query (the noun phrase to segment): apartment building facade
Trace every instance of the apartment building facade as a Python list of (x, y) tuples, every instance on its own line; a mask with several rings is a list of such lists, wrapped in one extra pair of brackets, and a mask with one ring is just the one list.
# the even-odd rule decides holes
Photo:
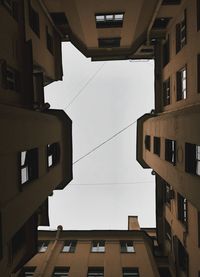
[(72, 180), (72, 122), (64, 111), (49, 109), (49, 104), (44, 101), (44, 86), (53, 81), (62, 80), (61, 42), (63, 38), (40, 1), (10, 1), (6, 0), (0, 2), (0, 36), (1, 40), (0, 51), (0, 126), (1, 130), (0, 149), (0, 275), (7, 276), (16, 271), (37, 252), (37, 225), (48, 225), (48, 198), (55, 189), (62, 189)]
[(39, 231), (39, 238), (38, 249), (39, 253), (29, 261), (19, 273), (19, 277), (30, 276), (61, 276), (82, 277), (103, 276), (107, 277), (136, 276), (144, 277), (149, 276), (160, 276), (158, 272), (170, 272), (166, 264), (157, 263), (154, 254), (153, 238), (155, 234), (155, 229), (140, 229), (136, 216), (129, 216), (129, 230), (109, 230), (77, 231), (64, 231), (60, 225), (57, 231)]
[(181, 1), (175, 17), (171, 19), (165, 28), (165, 38), (159, 41), (155, 47), (155, 107), (151, 113), (145, 115), (138, 119), (137, 132), (137, 159), (143, 168), (152, 168), (156, 179), (156, 192), (157, 206), (156, 210), (158, 243), (164, 254), (168, 256), (172, 268), (174, 268), (177, 276), (199, 276), (200, 272), (200, 268), (199, 264), (200, 256), (199, 240), (200, 234), (200, 202), (199, 198), (200, 192), (200, 166), (199, 162), (200, 136), (199, 124), (200, 114), (200, 96), (199, 92), (200, 72), (199, 68), (200, 38), (199, 26), (200, 6), (200, 1)]

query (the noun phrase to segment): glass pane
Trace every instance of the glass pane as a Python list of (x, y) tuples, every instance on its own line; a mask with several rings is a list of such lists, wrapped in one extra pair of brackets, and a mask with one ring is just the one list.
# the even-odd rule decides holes
[(22, 153), (21, 151), (21, 165), (22, 167), (25, 163), (25, 160), (27, 151), (23, 151)]
[(29, 178), (28, 173), (28, 167), (23, 167), (21, 170), (21, 184), (23, 184), (28, 181)]
[(50, 155), (48, 157), (48, 167), (52, 166), (53, 164), (53, 157), (54, 156)]
[(106, 15), (106, 20), (113, 20), (114, 16), (115, 15)]
[(96, 15), (96, 20), (97, 22), (104, 21), (104, 15), (98, 15), (97, 17)]
[(200, 161), (197, 161), (196, 166), (196, 173), (199, 177), (200, 175)]
[(115, 14), (115, 20), (117, 20), (122, 21), (123, 19), (123, 14)]

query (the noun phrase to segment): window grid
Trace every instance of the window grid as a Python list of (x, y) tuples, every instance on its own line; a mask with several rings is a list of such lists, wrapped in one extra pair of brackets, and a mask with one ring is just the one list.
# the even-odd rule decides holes
[(131, 241), (121, 241), (120, 244), (121, 248), (121, 252), (124, 253), (134, 253), (135, 251), (133, 244), (133, 242)]
[(69, 268), (67, 267), (56, 267), (55, 266), (54, 271), (52, 275), (52, 277), (67, 277), (69, 273)]
[(176, 53), (177, 53), (185, 46), (187, 42), (186, 39), (187, 41), (186, 30), (186, 11), (185, 9), (184, 14), (182, 19), (176, 26)]
[(186, 67), (183, 68), (177, 72), (177, 101), (182, 100), (187, 98), (187, 74)]
[(176, 163), (176, 142), (175, 140), (165, 139), (165, 160), (173, 164), (174, 166)]
[(33, 276), (36, 269), (36, 267), (24, 267), (22, 270), (21, 274), (20, 275), (20, 276), (27, 277), (32, 277)]
[(177, 196), (178, 212), (178, 218), (186, 227), (187, 225), (188, 218), (187, 203), (187, 199), (183, 197), (183, 196), (178, 193)]
[(170, 78), (168, 79), (167, 80), (163, 82), (163, 105), (165, 106), (170, 104)]
[(138, 268), (124, 268), (122, 269), (123, 275), (123, 277), (139, 277), (139, 272)]
[(61, 252), (68, 253), (74, 253), (76, 248), (77, 241), (73, 240), (68, 240), (70, 241), (65, 241), (63, 248)]
[(158, 137), (154, 137), (154, 154), (155, 154), (159, 156), (160, 156), (160, 138)]
[(97, 267), (99, 268), (88, 268), (88, 272), (87, 277), (103, 277), (104, 275), (104, 269), (101, 267)]
[(36, 148), (20, 152), (20, 168), (21, 172), (20, 181), (21, 184), (24, 184), (37, 178), (38, 176), (38, 149)]
[(46, 252), (48, 247), (49, 241), (39, 241), (38, 244), (38, 251), (39, 253), (43, 253)]
[(92, 252), (105, 252), (105, 241), (93, 241), (92, 244)]
[(99, 14), (95, 14), (96, 23), (96, 27), (99, 28), (105, 28), (122, 27), (123, 25), (124, 13), (122, 12), (118, 12), (120, 13), (110, 13), (103, 14), (105, 13)]

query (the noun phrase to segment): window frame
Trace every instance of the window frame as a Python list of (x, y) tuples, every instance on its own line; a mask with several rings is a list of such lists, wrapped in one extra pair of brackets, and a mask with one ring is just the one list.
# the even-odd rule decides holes
[(149, 135), (145, 135), (145, 148), (146, 150), (151, 151), (151, 136)]
[(120, 252), (123, 253), (131, 253), (131, 254), (136, 252), (135, 249), (133, 242), (134, 241), (126, 240), (121, 240), (120, 243)]
[[(96, 13), (95, 16), (96, 28), (119, 28), (123, 27), (124, 16), (125, 12), (114, 12), (116, 13), (110, 12), (112, 13)], [(116, 16), (120, 16), (118, 15), (122, 16), (122, 19), (117, 19)], [(98, 17), (102, 17), (102, 20), (98, 20)], [(110, 19), (107, 18), (110, 17)]]
[(169, 162), (175, 166), (176, 164), (176, 141), (174, 140), (169, 139), (165, 139), (165, 160)]
[(153, 153), (160, 157), (161, 145), (161, 141), (160, 137), (154, 136), (153, 143)]
[(186, 11), (185, 9), (182, 17), (179, 23), (177, 24), (176, 25), (176, 53), (178, 53), (187, 43), (187, 20)]
[(185, 143), (185, 172), (196, 176), (200, 176), (200, 145), (188, 143)]
[(101, 277), (104, 277), (104, 267), (88, 267), (87, 277), (95, 277), (93, 276), (99, 277), (97, 276)]
[(60, 146), (59, 142), (54, 142), (56, 143), (47, 144), (47, 168), (49, 169), (57, 165), (60, 161), (60, 155), (61, 151), (60, 150)]
[[(28, 266), (24, 266), (21, 271), (19, 276), (22, 277), (30, 277), (34, 275), (36, 268), (37, 267)], [(30, 275), (25, 275), (26, 273), (26, 272)], [(30, 269), (30, 273), (28, 272)]]
[(39, 240), (38, 243), (38, 253), (45, 253), (48, 249), (48, 248), (50, 241), (48, 240)]
[(186, 100), (187, 98), (187, 67), (185, 64), (185, 66), (180, 69), (180, 70), (176, 72), (176, 99), (177, 101)]
[(188, 223), (188, 203), (186, 198), (181, 195), (182, 194), (177, 193), (177, 216), (179, 221), (186, 227), (187, 227)]
[(169, 78), (163, 81), (163, 105), (166, 106), (171, 104), (171, 85), (170, 76)]
[(139, 274), (139, 268), (137, 267), (123, 267), (122, 270), (122, 276), (125, 277), (137, 277), (141, 276)]
[[(62, 277), (66, 276), (67, 277), (69, 273), (70, 268), (69, 267), (57, 266), (53, 268), (55, 269), (54, 270), (52, 274), (52, 277), (58, 277), (56, 276), (60, 277), (58, 276)], [(67, 275), (62, 275), (65, 274)]]
[(54, 41), (53, 36), (49, 31), (48, 26), (46, 26), (46, 46), (49, 51), (53, 56), (54, 54)]
[(93, 242), (92, 240), (91, 251), (93, 253), (105, 253), (105, 240), (94, 240)]
[(121, 37), (113, 37), (109, 38), (98, 38), (98, 44), (99, 48), (116, 48), (120, 47), (120, 45)]
[(77, 244), (77, 240), (66, 240), (66, 242), (65, 240), (62, 248), (61, 253), (74, 253), (76, 249)]
[(196, 19), (197, 29), (197, 33), (200, 29), (200, 0), (196, 0)]
[(29, 18), (29, 25), (32, 30), (37, 36), (39, 39), (40, 37), (40, 19), (39, 14), (32, 6), (30, 0), (28, 2)]

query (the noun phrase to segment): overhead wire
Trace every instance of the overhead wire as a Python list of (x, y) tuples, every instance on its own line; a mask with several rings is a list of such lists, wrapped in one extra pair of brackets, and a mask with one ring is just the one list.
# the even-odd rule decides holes
[(130, 124), (119, 131), (106, 140), (101, 143), (97, 146), (95, 147), (87, 153), (79, 158), (74, 162), (73, 161), (73, 165), (77, 163), (78, 162), (91, 154), (104, 145), (108, 142), (110, 141), (123, 132), (129, 128), (137, 122), (137, 120), (133, 121), (135, 122), (130, 123)]
[(104, 67), (105, 63), (105, 61), (97, 70), (88, 80), (84, 85), (73, 98), (69, 103), (64, 109), (65, 110), (69, 108), (69, 105), (70, 107), (73, 103), (80, 95), (89, 84), (97, 75), (102, 69)]

